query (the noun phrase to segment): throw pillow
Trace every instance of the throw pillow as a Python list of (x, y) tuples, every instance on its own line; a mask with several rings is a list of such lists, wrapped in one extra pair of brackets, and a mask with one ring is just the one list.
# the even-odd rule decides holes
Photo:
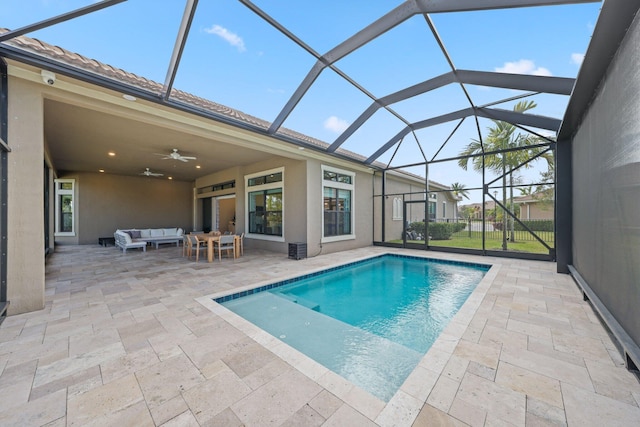
[(141, 234), (140, 230), (133, 230), (129, 232), (133, 240), (134, 239), (141, 238)]
[(132, 236), (132, 231), (128, 230), (125, 230), (124, 233), (128, 234), (131, 238)]

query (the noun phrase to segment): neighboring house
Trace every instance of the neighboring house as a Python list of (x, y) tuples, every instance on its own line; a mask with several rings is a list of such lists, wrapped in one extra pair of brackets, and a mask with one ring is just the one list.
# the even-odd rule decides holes
[(542, 194), (534, 194), (532, 195), (527, 195), (518, 197), (514, 197), (514, 205), (519, 206), (519, 214), (518, 218), (521, 220), (554, 220), (554, 206), (553, 199)]
[[(473, 213), (472, 218), (478, 220), (482, 219), (482, 203), (473, 203), (469, 204), (461, 205), (458, 208), (458, 214), (459, 218), (468, 219), (463, 217), (464, 212), (468, 211)], [(495, 214), (496, 204), (493, 200), (489, 200), (484, 202), (485, 212), (487, 218), (493, 218)]]
[[(381, 223), (375, 223), (374, 241), (385, 241), (401, 239), (404, 226), (414, 222), (431, 221), (451, 221), (455, 219), (457, 200), (451, 191), (451, 187), (429, 180), (428, 184), (428, 194), (426, 192), (425, 178), (414, 175), (395, 171), (396, 172), (387, 172), (387, 180), (384, 199), (385, 207), (385, 234), (383, 239), (381, 232)], [(376, 194), (382, 194), (381, 185), (381, 180), (376, 180)], [(375, 212), (383, 211), (376, 206)], [(375, 203), (382, 203), (381, 199)]]

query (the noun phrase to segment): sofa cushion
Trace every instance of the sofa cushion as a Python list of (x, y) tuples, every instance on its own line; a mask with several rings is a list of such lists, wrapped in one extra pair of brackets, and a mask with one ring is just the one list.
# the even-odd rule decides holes
[(150, 229), (150, 237), (162, 237), (164, 236), (163, 229)]
[(176, 236), (177, 234), (177, 229), (175, 228), (165, 228), (164, 230), (163, 228), (164, 236)]
[(132, 239), (130, 233), (128, 232), (124, 232), (123, 235), (125, 239), (125, 243), (128, 244), (132, 243)]
[(182, 228), (177, 228), (177, 236), (183, 236), (184, 232)]
[(132, 239), (137, 239), (141, 238), (141, 231), (139, 230), (130, 230), (130, 233), (129, 233)]
[(144, 238), (149, 238), (151, 236), (151, 232), (150, 229), (142, 229), (140, 230), (141, 236), (139, 237)]

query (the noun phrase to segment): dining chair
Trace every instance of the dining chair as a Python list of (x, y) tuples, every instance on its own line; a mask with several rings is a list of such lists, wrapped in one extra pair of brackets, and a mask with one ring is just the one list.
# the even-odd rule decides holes
[(191, 250), (190, 241), (188, 235), (189, 234), (184, 234), (183, 237), (183, 251), (182, 255), (183, 257), (186, 256), (190, 257), (191, 255)]
[(190, 247), (190, 251), (189, 258), (193, 255), (194, 250), (195, 251), (196, 261), (197, 263), (199, 259), (199, 254), (201, 250), (205, 252), (206, 252), (208, 248), (207, 247), (206, 242), (203, 242), (198, 239), (196, 235), (191, 234), (189, 235)]
[(242, 232), (239, 238), (240, 251), (240, 255), (243, 256), (244, 254), (243, 249), (245, 233), (243, 232)]
[(221, 260), (222, 251), (226, 251), (228, 256), (229, 251), (231, 251), (235, 259), (235, 235), (221, 235), (219, 239), (215, 242), (218, 254), (219, 260)]

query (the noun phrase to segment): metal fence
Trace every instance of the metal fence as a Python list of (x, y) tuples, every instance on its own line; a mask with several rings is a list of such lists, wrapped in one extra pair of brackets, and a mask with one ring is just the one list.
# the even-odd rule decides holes
[[(439, 219), (434, 221), (430, 220), (430, 224), (437, 223), (446, 223), (451, 224), (451, 237), (481, 238), (484, 224), (485, 239), (500, 241), (504, 238), (502, 222), (487, 221), (485, 222), (481, 219), (464, 220), (462, 219)], [(511, 242), (524, 241), (537, 241), (533, 234), (527, 230), (527, 228), (537, 235), (541, 239), (548, 243), (554, 242), (554, 220), (524, 220), (522, 221), (526, 228), (516, 221), (508, 221), (506, 225), (506, 240)], [(423, 239), (424, 225), (420, 223), (409, 224), (408, 230), (416, 231), (420, 239)]]
[[(554, 242), (554, 220), (524, 220), (523, 223), (541, 239), (547, 242)], [(524, 227), (515, 220), (513, 221), (507, 221), (506, 228), (507, 241), (536, 241), (537, 239)], [(483, 225), (482, 219), (474, 219), (470, 221), (461, 219), (455, 220), (450, 219), (448, 220), (441, 220), (438, 222), (444, 222), (465, 224), (465, 228), (455, 232), (452, 236), (469, 236), (470, 232), (473, 234), (481, 234)], [(484, 224), (486, 240), (503, 240), (503, 230), (504, 224), (501, 222), (487, 221)]]

